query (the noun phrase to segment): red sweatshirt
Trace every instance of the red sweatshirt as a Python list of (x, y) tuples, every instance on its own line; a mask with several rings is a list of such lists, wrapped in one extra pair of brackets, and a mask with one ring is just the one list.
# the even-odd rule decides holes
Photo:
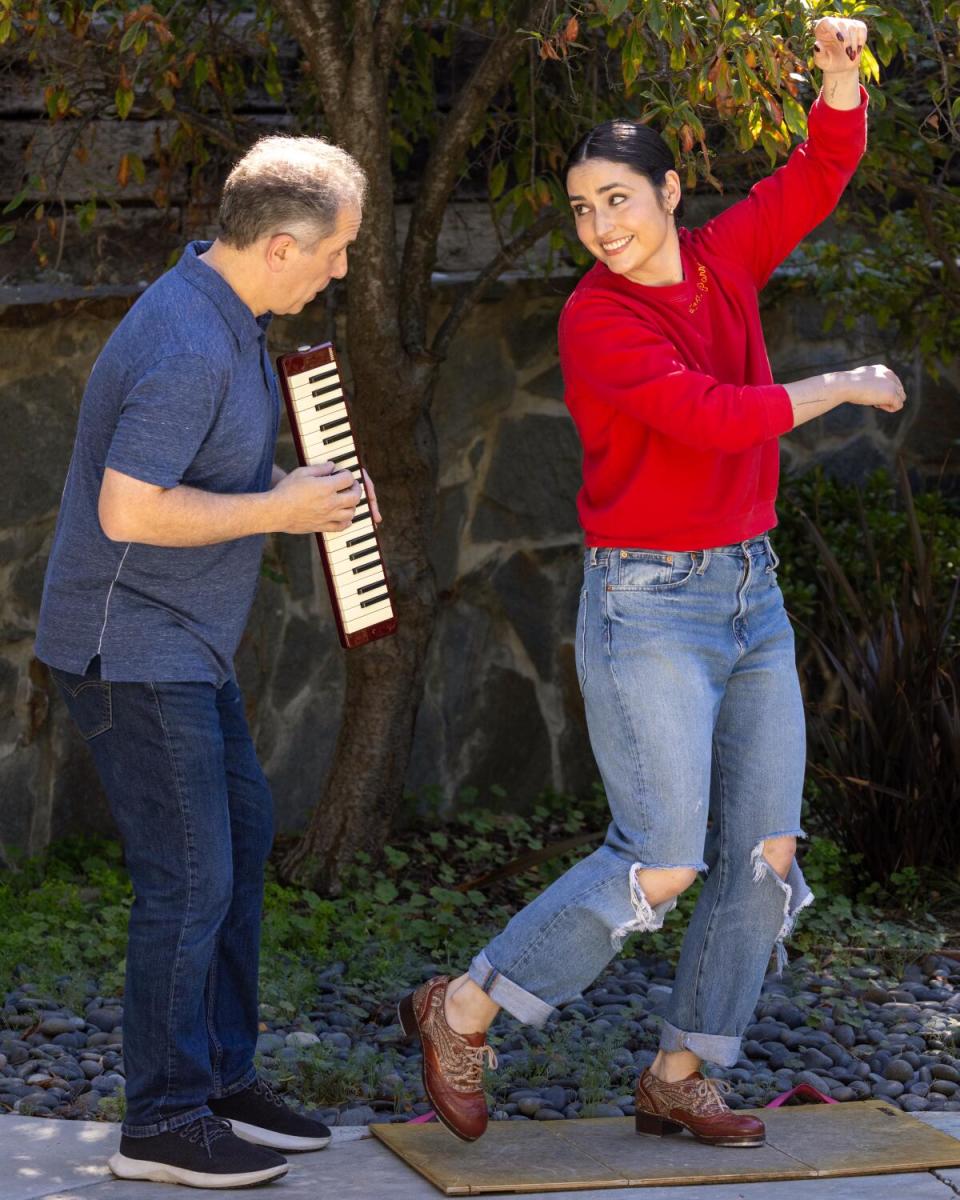
[(753, 187), (748, 196), (696, 230), (678, 230), (684, 282), (661, 287), (636, 284), (598, 262), (579, 283), (560, 314), (559, 345), (566, 400), (583, 446), (583, 483), (577, 503), (588, 546), (693, 550), (739, 542), (774, 527), (779, 465), (778, 437), (794, 426), (787, 389), (773, 382), (759, 315), (758, 294), (779, 262), (833, 210), (865, 150), (867, 94), (862, 87), (859, 109), (833, 110), (818, 97), (808, 115), (808, 140), (794, 149), (786, 163)]

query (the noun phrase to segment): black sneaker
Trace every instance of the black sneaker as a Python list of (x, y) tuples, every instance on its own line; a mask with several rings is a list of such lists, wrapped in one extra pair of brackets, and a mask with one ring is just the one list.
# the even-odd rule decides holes
[(204, 1188), (232, 1188), (253, 1186), (280, 1177), (288, 1171), (288, 1164), (282, 1156), (268, 1149), (251, 1145), (232, 1132), (229, 1122), (216, 1117), (202, 1116), (177, 1131), (146, 1137), (130, 1137), (122, 1134), (119, 1151), (108, 1160), (109, 1168), (116, 1177), (128, 1180), (147, 1180)]
[(266, 1081), (258, 1078), (251, 1086), (230, 1096), (208, 1101), (209, 1106), (216, 1115), (227, 1119), (238, 1136), (258, 1145), (284, 1151), (308, 1151), (326, 1148), (331, 1139), (330, 1130), (317, 1118), (296, 1113), (277, 1095)]

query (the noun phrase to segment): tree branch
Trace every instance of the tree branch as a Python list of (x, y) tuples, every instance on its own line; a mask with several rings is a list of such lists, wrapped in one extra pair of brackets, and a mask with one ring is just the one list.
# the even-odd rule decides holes
[(451, 340), (466, 317), (489, 287), (508, 266), (543, 237), (563, 223), (566, 218), (566, 213), (551, 208), (546, 210), (538, 216), (534, 223), (506, 244), (495, 257), (487, 264), (454, 304), (434, 336), (430, 349), (431, 355), (442, 360), (445, 356)]
[(374, 35), (374, 51), (377, 64), (383, 69), (388, 69), (393, 52), (402, 29), (405, 6), (405, 0), (381, 0)]
[(526, 0), (512, 5), (508, 16), (501, 22), (484, 56), (458, 95), (431, 151), (412, 213), (404, 250), (402, 270), (405, 287), (400, 316), (401, 334), (407, 351), (412, 354), (422, 353), (425, 345), (431, 274), (435, 259), (437, 242), (445, 209), (460, 172), (471, 141), (496, 93), (508, 79), (523, 49), (525, 36), (519, 26), (537, 27), (550, 7), (549, 0)]
[(324, 111), (331, 125), (335, 124), (346, 92), (350, 59), (342, 16), (342, 6), (334, 0), (277, 0), (277, 7), (306, 55), (319, 92)]

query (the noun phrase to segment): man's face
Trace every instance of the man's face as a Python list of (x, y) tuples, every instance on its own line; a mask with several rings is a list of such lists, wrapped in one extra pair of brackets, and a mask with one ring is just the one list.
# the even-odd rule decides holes
[(360, 210), (351, 205), (340, 210), (332, 233), (307, 250), (295, 241), (287, 248), (283, 258), (283, 267), (274, 281), (275, 303), (271, 304), (272, 311), (278, 315), (299, 313), (318, 293), (326, 288), (331, 279), (345, 277), (348, 268), (347, 249), (357, 238), (362, 218)]

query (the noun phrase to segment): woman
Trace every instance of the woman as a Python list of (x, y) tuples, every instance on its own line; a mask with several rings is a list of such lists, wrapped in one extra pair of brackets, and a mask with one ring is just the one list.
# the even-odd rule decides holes
[(536, 1027), (594, 980), (631, 932), (657, 929), (699, 872), (708, 873), (685, 936), (656, 1059), (637, 1082), (637, 1132), (664, 1134), (684, 1128), (711, 1145), (756, 1146), (765, 1141), (762, 1121), (730, 1110), (716, 1081), (702, 1076), (701, 1064), (735, 1065), (775, 945), (780, 966), (797, 913), (814, 899), (795, 860), (804, 770), (804, 720), (790, 627), (775, 576), (777, 561), (766, 532), (774, 525), (779, 435), (846, 402), (897, 412), (905, 401), (901, 382), (883, 365), (821, 375), (785, 385), (772, 383), (756, 298), (777, 264), (832, 211), (864, 151), (867, 99), (857, 73), (867, 29), (859, 21), (826, 18), (817, 24), (815, 60), (823, 71), (823, 90), (809, 113), (809, 139), (743, 200), (694, 232), (676, 227), (683, 202), (671, 155), (659, 135), (630, 121), (607, 122), (588, 134), (571, 153), (564, 176), (580, 239), (598, 261), (565, 305), (558, 330), (566, 398), (583, 443), (583, 483), (578, 506), (588, 546), (575, 645), (591, 741), (613, 815), (605, 842), (518, 913), (457, 980), (432, 979), (400, 1003), (402, 1026), (422, 1039), (426, 1092), (447, 1128), (468, 1141), (483, 1134), (488, 1116), (481, 1081), (484, 1058), (496, 1063), (484, 1035), (500, 1007)]

